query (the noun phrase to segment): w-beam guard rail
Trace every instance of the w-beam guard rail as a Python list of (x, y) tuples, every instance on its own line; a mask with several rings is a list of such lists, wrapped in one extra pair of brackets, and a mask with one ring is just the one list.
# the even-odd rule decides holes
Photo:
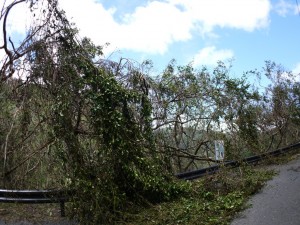
[(60, 208), (61, 216), (64, 217), (65, 215), (65, 202), (67, 202), (71, 193), (69, 191), (59, 190), (12, 190), (0, 189), (0, 202), (11, 203), (25, 203), (30, 204), (37, 203), (35, 204), (48, 203), (60, 203)]
[(191, 180), (199, 178), (208, 175), (212, 174), (218, 171), (221, 167), (221, 166), (230, 167), (232, 168), (237, 167), (243, 163), (252, 164), (250, 163), (255, 163), (264, 159), (268, 157), (274, 156), (278, 156), (282, 154), (284, 154), (292, 150), (295, 150), (300, 148), (300, 142), (297, 143), (283, 148), (281, 148), (276, 150), (253, 156), (242, 159), (244, 160), (238, 161), (229, 161), (225, 162), (221, 165), (217, 165), (206, 168), (196, 170), (177, 174), (175, 176), (180, 179)]

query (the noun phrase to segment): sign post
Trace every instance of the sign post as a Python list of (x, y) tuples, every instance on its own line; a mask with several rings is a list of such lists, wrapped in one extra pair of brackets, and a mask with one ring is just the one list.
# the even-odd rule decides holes
[(224, 145), (224, 141), (222, 140), (217, 140), (213, 141), (215, 142), (215, 160), (218, 161), (223, 161), (224, 159), (225, 154)]

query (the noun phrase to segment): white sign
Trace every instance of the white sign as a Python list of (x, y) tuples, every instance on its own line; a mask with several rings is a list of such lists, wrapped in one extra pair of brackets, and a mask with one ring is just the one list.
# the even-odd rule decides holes
[(221, 161), (224, 160), (225, 153), (224, 150), (224, 141), (222, 140), (217, 140), (213, 141), (215, 142), (215, 158), (217, 161)]

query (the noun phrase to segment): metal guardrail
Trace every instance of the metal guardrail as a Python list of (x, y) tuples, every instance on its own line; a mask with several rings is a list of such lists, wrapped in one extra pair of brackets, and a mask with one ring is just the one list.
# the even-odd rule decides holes
[(37, 203), (35, 204), (48, 203), (60, 203), (60, 208), (61, 216), (64, 217), (65, 215), (65, 202), (69, 201), (70, 192), (69, 192), (62, 190), (12, 190), (0, 189), (0, 202), (11, 203), (25, 203), (30, 204)]
[(300, 142), (283, 148), (268, 152), (262, 154), (249, 157), (246, 158), (240, 161), (228, 161), (221, 164), (223, 165), (217, 165), (206, 168), (196, 170), (177, 174), (175, 176), (180, 179), (191, 180), (192, 180), (208, 175), (213, 174), (218, 171), (221, 167), (229, 167), (233, 168), (238, 166), (244, 163), (248, 164), (255, 163), (264, 159), (268, 157), (278, 156), (282, 154), (286, 153), (292, 150), (299, 149), (300, 147)]

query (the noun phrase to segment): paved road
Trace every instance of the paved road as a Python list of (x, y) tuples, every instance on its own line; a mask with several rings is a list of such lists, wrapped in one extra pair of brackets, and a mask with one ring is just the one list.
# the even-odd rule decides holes
[(300, 158), (292, 161), (285, 165), (277, 166), (274, 169), (279, 171), (279, 174), (264, 187), (261, 192), (252, 197), (249, 202), (252, 206), (237, 216), (237, 218), (230, 225), (300, 225)]

